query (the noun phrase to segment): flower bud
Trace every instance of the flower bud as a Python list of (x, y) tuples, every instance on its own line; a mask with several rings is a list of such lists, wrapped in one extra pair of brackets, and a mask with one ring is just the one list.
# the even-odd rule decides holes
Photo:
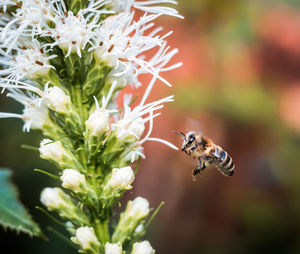
[(131, 217), (137, 220), (141, 219), (147, 216), (148, 216), (150, 210), (149, 209), (149, 203), (146, 199), (141, 197), (137, 197), (132, 201), (128, 201), (128, 202), (124, 215), (124, 217)]
[(150, 244), (149, 241), (144, 241), (136, 243), (133, 244), (133, 248), (131, 254), (154, 254), (155, 252), (155, 251)]
[(41, 142), (39, 150), (41, 155), (41, 158), (58, 162), (62, 161), (63, 156), (68, 156), (67, 152), (65, 150), (62, 145), (60, 141), (53, 142), (53, 141), (49, 139), (45, 139), (41, 141)]
[(48, 107), (53, 110), (60, 113), (68, 113), (68, 107), (71, 102), (70, 99), (70, 97), (66, 95), (64, 91), (60, 88), (56, 86), (49, 88), (45, 96), (45, 100)]
[(135, 139), (139, 139), (143, 133), (145, 129), (144, 121), (143, 118), (141, 118), (133, 119), (129, 117), (128, 118), (124, 118), (120, 120), (116, 123), (116, 133), (118, 138), (123, 139), (134, 137)]
[[(112, 239), (115, 242), (119, 242), (117, 241), (123, 242), (124, 238), (125, 235), (129, 234), (133, 234), (136, 236), (141, 236), (143, 232), (135, 232), (136, 228), (141, 224), (141, 220), (143, 220), (149, 213), (149, 204), (147, 200), (141, 197), (137, 197), (132, 201), (128, 201), (125, 211), (121, 213), (119, 221), (117, 226), (113, 234)], [(144, 229), (140, 227), (138, 230), (142, 230)]]
[(24, 129), (28, 131), (30, 130), (30, 128), (34, 129), (43, 130), (46, 124), (47, 125), (53, 127), (53, 125), (49, 117), (49, 112), (48, 108), (44, 103), (40, 103), (36, 100), (29, 103), (25, 105), (23, 112), (23, 119), (25, 122)]
[(46, 187), (41, 193), (40, 201), (50, 210), (55, 210), (63, 208), (68, 206), (66, 194), (61, 189), (56, 187), (54, 188)]
[(77, 232), (76, 231), (74, 225), (71, 221), (67, 221), (65, 224), (66, 229), (73, 235)]
[(76, 230), (76, 234), (75, 237), (71, 237), (71, 240), (77, 244), (81, 246), (82, 250), (85, 250), (94, 249), (94, 248), (99, 246), (100, 244), (96, 236), (93, 228), (91, 227), (87, 227), (87, 226), (85, 227), (81, 227)]
[(74, 169), (65, 169), (63, 172), (62, 176), (60, 178), (62, 181), (62, 186), (65, 188), (70, 189), (76, 193), (81, 192), (82, 192), (85, 190), (86, 182), (85, 176)]
[(90, 131), (91, 135), (99, 137), (102, 134), (106, 131), (107, 131), (109, 124), (109, 115), (107, 111), (99, 109), (97, 109), (97, 110), (93, 112), (85, 123), (86, 123), (86, 128)]
[(112, 172), (112, 174), (108, 182), (108, 185), (112, 187), (114, 189), (127, 189), (131, 187), (131, 185), (130, 185), (134, 180), (135, 177), (132, 168), (129, 166), (121, 168), (114, 168)]
[(103, 47), (96, 48), (94, 51), (94, 55), (96, 59), (104, 62), (109, 66), (113, 67), (117, 66), (118, 62), (118, 57), (112, 54), (109, 54), (107, 53), (108, 49), (102, 46)]
[(139, 233), (138, 234), (142, 232), (144, 230), (144, 226), (145, 225), (141, 224), (137, 226), (135, 230), (135, 233)]
[(118, 243), (108, 243), (108, 241), (105, 245), (105, 254), (122, 254), (122, 247), (120, 242)]
[(131, 132), (137, 139), (140, 138), (144, 131), (145, 127), (143, 118), (140, 117), (140, 118), (134, 120), (130, 126), (129, 128), (129, 132)]

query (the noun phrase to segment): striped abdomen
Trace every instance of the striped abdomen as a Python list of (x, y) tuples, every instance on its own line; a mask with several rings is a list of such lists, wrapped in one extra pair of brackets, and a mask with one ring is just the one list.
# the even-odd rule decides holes
[(226, 152), (220, 147), (216, 145), (215, 144), (215, 149), (214, 153), (215, 157), (214, 163), (215, 165), (221, 173), (227, 176), (231, 176), (233, 175), (235, 170), (235, 166), (231, 157), (229, 156), (227, 152)]

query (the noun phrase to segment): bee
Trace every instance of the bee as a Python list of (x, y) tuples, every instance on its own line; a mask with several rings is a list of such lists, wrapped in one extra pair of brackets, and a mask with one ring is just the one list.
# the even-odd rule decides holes
[(194, 179), (198, 173), (200, 174), (208, 165), (213, 164), (223, 175), (228, 176), (232, 176), (235, 171), (235, 166), (231, 157), (219, 146), (215, 144), (212, 140), (205, 136), (197, 134), (193, 131), (191, 131), (186, 134), (180, 132), (174, 131), (174, 133), (178, 134), (184, 139), (181, 150), (190, 156), (193, 156), (198, 162), (198, 166), (192, 171), (192, 175)]

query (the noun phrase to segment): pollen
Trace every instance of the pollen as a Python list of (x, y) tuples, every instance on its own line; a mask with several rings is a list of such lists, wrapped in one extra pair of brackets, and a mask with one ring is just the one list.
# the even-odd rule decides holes
[(113, 49), (114, 47), (113, 43), (108, 50), (109, 54)]
[(34, 62), (39, 65), (43, 66), (45, 65), (41, 62), (37, 60)]

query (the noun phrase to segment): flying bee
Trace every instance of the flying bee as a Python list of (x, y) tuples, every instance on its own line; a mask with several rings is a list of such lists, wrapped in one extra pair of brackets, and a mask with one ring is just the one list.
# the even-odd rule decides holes
[(187, 154), (194, 157), (198, 161), (198, 165), (192, 172), (193, 179), (198, 173), (200, 174), (208, 165), (213, 164), (223, 175), (228, 176), (232, 176), (235, 170), (235, 166), (231, 157), (221, 147), (217, 145), (210, 139), (205, 136), (196, 133), (191, 131), (186, 134), (180, 132), (174, 131), (174, 133), (178, 134), (184, 139), (181, 150)]

